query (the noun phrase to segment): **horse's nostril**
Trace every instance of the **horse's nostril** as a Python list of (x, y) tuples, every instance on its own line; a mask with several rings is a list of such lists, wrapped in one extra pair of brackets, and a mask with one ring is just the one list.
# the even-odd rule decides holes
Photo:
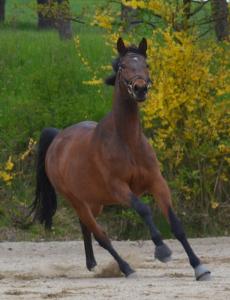
[(134, 85), (134, 91), (137, 92), (139, 91), (139, 87), (136, 83), (136, 85)]
[(147, 86), (146, 85), (144, 86), (140, 86), (136, 84), (134, 86), (134, 91), (140, 93), (146, 93), (147, 91)]

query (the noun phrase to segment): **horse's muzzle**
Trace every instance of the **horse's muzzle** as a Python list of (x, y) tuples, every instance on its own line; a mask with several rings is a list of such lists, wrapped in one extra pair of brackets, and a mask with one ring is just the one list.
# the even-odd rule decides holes
[(145, 101), (147, 96), (148, 88), (147, 84), (145, 84), (139, 85), (137, 82), (135, 85), (134, 83), (133, 89), (133, 93), (135, 97), (135, 100), (139, 102), (141, 102)]
[(146, 100), (147, 94), (148, 91), (151, 86), (151, 82), (152, 83), (150, 79), (147, 79), (147, 80), (140, 76), (135, 76), (129, 80), (125, 79), (122, 80), (122, 81), (125, 85), (130, 96), (138, 102), (142, 102)]

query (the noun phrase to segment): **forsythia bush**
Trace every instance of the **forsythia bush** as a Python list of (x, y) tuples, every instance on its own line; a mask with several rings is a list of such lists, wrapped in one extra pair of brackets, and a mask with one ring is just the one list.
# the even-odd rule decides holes
[(0, 181), (2, 181), (8, 185), (10, 185), (13, 178), (13, 173), (14, 163), (12, 162), (12, 158), (10, 155), (8, 159), (6, 162), (3, 166), (0, 167)]
[(227, 186), (229, 186), (229, 179), (230, 153), (229, 142), (230, 127), (228, 106), (230, 87), (228, 65), (228, 54), (226, 49), (211, 43), (203, 45), (194, 42), (194, 36), (181, 32), (163, 31), (160, 43), (154, 36), (151, 40), (148, 55), (154, 87), (143, 110), (143, 123), (149, 134), (151, 143), (156, 150), (164, 172), (169, 180), (178, 197), (175, 197), (180, 207), (186, 206), (190, 208), (207, 212), (210, 207), (214, 209), (226, 202), (228, 198)]
[[(13, 161), (12, 157), (10, 155), (9, 157), (5, 164), (0, 165), (0, 188), (1, 190), (1, 185), (6, 185), (10, 186), (12, 182), (15, 177), (20, 175), (20, 174), (24, 172), (18, 171), (18, 173), (15, 169), (17, 163), (17, 167), (18, 167), (23, 164), (22, 163), (34, 150), (35, 146), (37, 142), (30, 138), (29, 141), (27, 149), (22, 153)], [(21, 168), (22, 169), (22, 165)]]

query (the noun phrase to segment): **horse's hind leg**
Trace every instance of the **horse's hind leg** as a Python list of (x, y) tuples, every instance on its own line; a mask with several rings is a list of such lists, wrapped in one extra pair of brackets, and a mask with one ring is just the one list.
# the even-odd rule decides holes
[(122, 273), (127, 277), (135, 271), (130, 267), (128, 263), (122, 259), (113, 247), (109, 239), (106, 234), (100, 226), (96, 221), (89, 207), (85, 206), (77, 210), (79, 217), (82, 223), (87, 227), (88, 231), (93, 233), (95, 238), (98, 242), (100, 246), (107, 250), (114, 258), (117, 262)]
[(166, 182), (159, 171), (153, 179), (153, 184), (151, 190), (152, 193), (155, 197), (164, 214), (168, 220), (171, 227), (171, 230), (175, 237), (179, 240), (188, 256), (189, 261), (195, 272), (195, 276), (197, 280), (204, 280), (209, 279), (210, 273), (201, 263), (199, 259), (194, 252), (188, 241), (185, 233), (181, 223), (175, 214), (172, 207), (170, 191)]
[[(91, 271), (97, 264), (94, 255), (92, 244), (92, 235), (91, 233), (85, 225), (80, 220), (80, 224), (83, 236), (84, 241), (84, 245), (86, 258), (86, 265), (88, 270)], [(92, 208), (94, 217), (97, 217), (101, 212), (103, 208), (103, 206), (99, 205), (99, 206), (97, 205)]]
[(97, 264), (94, 255), (92, 244), (92, 238), (91, 233), (84, 224), (80, 221), (81, 228), (83, 236), (84, 242), (85, 251), (86, 259), (86, 265), (88, 270), (91, 271)]

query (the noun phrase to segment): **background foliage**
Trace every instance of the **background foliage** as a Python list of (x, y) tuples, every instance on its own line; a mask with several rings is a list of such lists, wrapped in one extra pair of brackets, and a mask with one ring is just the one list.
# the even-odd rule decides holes
[[(192, 4), (191, 11), (197, 10), (196, 14), (186, 18), (184, 1), (70, 1), (72, 15), (84, 19), (84, 24), (73, 23), (74, 39), (63, 42), (59, 38), (55, 30), (37, 31), (36, 8), (32, 0), (19, 1), (7, 1), (7, 16), (5, 24), (0, 27), (0, 145), (1, 149), (0, 168), (0, 235), (5, 239), (47, 237), (39, 225), (27, 226), (27, 222), (23, 218), (28, 212), (27, 208), (33, 197), (34, 183), (33, 175), (36, 145), (41, 129), (49, 126), (63, 128), (79, 121), (89, 119), (98, 121), (110, 109), (113, 89), (103, 86), (102, 81), (111, 71), (110, 63), (117, 37), (122, 34), (127, 43), (137, 43), (142, 36), (147, 36), (149, 45), (148, 60), (154, 84), (148, 101), (142, 109), (143, 125), (161, 163), (162, 171), (171, 186), (175, 206), (191, 235), (229, 233), (228, 219), (230, 215), (229, 184), (229, 73), (229, 46), (227, 41), (216, 44), (213, 26), (203, 21), (211, 12), (211, 4), (206, 4), (198, 11), (199, 3)], [(109, 224), (108, 228), (117, 228), (112, 233), (114, 237), (139, 238), (148, 237), (141, 221), (132, 211), (113, 207), (107, 209), (101, 221)], [(47, 238), (74, 238), (76, 234), (74, 212), (61, 201), (54, 228)], [(142, 200), (151, 204), (154, 210), (156, 222), (165, 235), (169, 235), (168, 228), (160, 213), (148, 196)], [(128, 10), (124, 18), (124, 8)]]

